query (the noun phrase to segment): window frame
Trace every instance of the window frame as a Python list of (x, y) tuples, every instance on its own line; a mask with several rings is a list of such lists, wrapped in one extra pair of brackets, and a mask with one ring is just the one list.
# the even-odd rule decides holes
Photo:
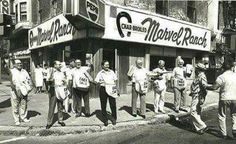
[(196, 5), (196, 1), (188, 0), (187, 3), (187, 17), (188, 17), (190, 22), (195, 23), (197, 22), (197, 14), (196, 10), (197, 12)]
[[(27, 2), (20, 2), (19, 5), (20, 3), (20, 8), (19, 6), (20, 12), (20, 21), (23, 22), (27, 21)], [(22, 11), (22, 5), (25, 4), (25, 9), (26, 10)], [(25, 19), (21, 18), (24, 16), (25, 16)]]

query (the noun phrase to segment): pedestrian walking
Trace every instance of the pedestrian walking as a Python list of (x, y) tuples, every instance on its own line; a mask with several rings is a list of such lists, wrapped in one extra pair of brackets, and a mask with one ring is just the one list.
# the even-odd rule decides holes
[(145, 120), (146, 116), (146, 106), (145, 97), (148, 90), (148, 74), (149, 72), (144, 68), (143, 67), (143, 61), (141, 59), (137, 59), (136, 62), (136, 67), (133, 71), (132, 78), (132, 103), (131, 101), (132, 109), (132, 114), (135, 118), (137, 115), (137, 99), (139, 96), (140, 100), (140, 116), (144, 118)]
[(165, 62), (163, 60), (159, 60), (158, 63), (158, 67), (152, 71), (154, 72), (152, 73), (156, 74), (156, 76), (153, 83), (154, 83), (154, 111), (156, 114), (160, 112), (165, 113), (164, 109), (164, 105), (165, 101), (164, 99), (166, 91), (166, 77), (165, 73), (167, 73), (166, 69), (165, 68)]
[(60, 126), (65, 126), (65, 124), (63, 121), (63, 102), (69, 94), (66, 88), (66, 75), (65, 73), (61, 71), (61, 65), (60, 61), (55, 61), (54, 64), (54, 68), (52, 68), (49, 80), (50, 81), (49, 90), (48, 97), (49, 95), (49, 104), (48, 117), (47, 122), (46, 129), (49, 129), (53, 124), (53, 119), (54, 115), (55, 107), (57, 104), (58, 114), (58, 124), (62, 125)]
[(81, 116), (82, 112), (82, 98), (84, 102), (85, 111), (84, 114), (86, 117), (90, 116), (89, 96), (89, 92), (90, 82), (93, 80), (89, 73), (85, 69), (81, 68), (81, 61), (80, 59), (76, 59), (75, 62), (75, 67), (72, 71), (72, 76), (73, 88), (74, 96), (76, 100), (76, 104), (75, 108), (76, 116), (77, 117)]
[(183, 66), (184, 64), (184, 60), (180, 57), (178, 57), (177, 60), (177, 68), (176, 66), (173, 70), (172, 77), (172, 84), (174, 91), (174, 109), (178, 114), (179, 110), (183, 110), (186, 111), (186, 109), (184, 108), (186, 101), (186, 93), (185, 89), (187, 85), (185, 75), (185, 71)]
[(198, 134), (203, 134), (207, 129), (207, 125), (202, 121), (201, 116), (202, 106), (204, 103), (207, 93), (206, 86), (207, 88), (207, 79), (205, 73), (204, 73), (206, 69), (204, 64), (200, 63), (198, 63), (195, 68), (195, 78), (192, 83), (190, 88), (191, 92), (190, 94), (192, 98), (190, 113), (191, 111), (191, 115), (190, 115), (192, 123), (195, 129)]
[(47, 93), (48, 91), (48, 87), (49, 73), (49, 69), (47, 64), (45, 64), (43, 70), (43, 79), (46, 91)]
[(233, 59), (229, 57), (227, 58), (226, 58), (223, 64), (223, 68), (224, 70), (223, 74), (219, 75), (216, 80), (214, 84), (211, 86), (207, 87), (208, 90), (216, 90), (220, 87), (219, 98), (218, 117), (220, 131), (221, 137), (225, 139), (227, 138), (226, 119), (226, 112), (229, 107), (231, 116), (232, 124), (232, 133), (235, 138), (236, 138), (236, 90), (236, 73), (234, 73), (232, 69), (233, 69), (234, 66)]
[(25, 69), (22, 68), (22, 64), (20, 60), (18, 60), (18, 59), (14, 61), (15, 65), (15, 67), (14, 68), (10, 70), (11, 78), (11, 101), (13, 117), (15, 121), (15, 125), (19, 126), (21, 122), (29, 122), (29, 120), (27, 118), (27, 104), (28, 94), (32, 89), (32, 82), (30, 77), (28, 73)]
[(44, 76), (43, 78), (43, 69), (40, 65), (37, 65), (36, 69), (35, 67), (35, 81), (36, 89), (36, 93), (41, 93), (42, 92), (43, 80)]
[(116, 98), (118, 94), (117, 91), (116, 83), (117, 81), (117, 76), (114, 72), (113, 70), (109, 69), (109, 62), (105, 60), (100, 64), (102, 65), (102, 69), (97, 75), (94, 81), (100, 85), (99, 94), (101, 106), (101, 109), (104, 120), (104, 125), (107, 126), (108, 124), (108, 118), (106, 109), (107, 103), (107, 98), (109, 101), (109, 103), (111, 111), (112, 114), (110, 115), (112, 116), (111, 121), (113, 125), (116, 125), (117, 115), (116, 102)]

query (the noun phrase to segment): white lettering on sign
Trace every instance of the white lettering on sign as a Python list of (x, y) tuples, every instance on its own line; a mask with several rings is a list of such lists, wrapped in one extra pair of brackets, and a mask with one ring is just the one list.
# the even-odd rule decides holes
[(3, 14), (10, 14), (10, 5), (9, 0), (0, 0), (0, 13)]
[(30, 30), (29, 31), (29, 45), (30, 49), (32, 49), (36, 48), (50, 45), (68, 41), (75, 39), (74, 34), (75, 36), (76, 30), (72, 25), (63, 15), (58, 15), (60, 16), (55, 17), (36, 27)]
[(105, 18), (106, 27), (105, 28), (105, 33), (103, 37), (105, 39), (110, 39), (114, 40), (135, 42), (156, 45), (160, 45), (165, 46), (192, 49), (206, 51), (210, 51), (211, 37), (211, 32), (206, 28), (202, 26), (185, 22), (162, 16), (155, 14), (147, 14), (136, 11), (124, 9), (117, 7), (117, 14), (115, 18), (110, 16), (111, 11), (106, 11)]

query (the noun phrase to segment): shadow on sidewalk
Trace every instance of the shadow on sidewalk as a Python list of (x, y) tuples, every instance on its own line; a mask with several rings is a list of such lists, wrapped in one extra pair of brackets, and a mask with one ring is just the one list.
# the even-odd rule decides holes
[(132, 108), (129, 106), (121, 106), (123, 107), (119, 108), (119, 112), (120, 111), (124, 110), (125, 111), (131, 115), (132, 115)]
[(175, 127), (188, 131), (194, 133), (192, 124), (191, 123), (189, 119), (190, 118), (186, 118), (179, 120), (175, 120), (174, 116), (171, 116), (170, 119), (169, 124), (170, 124)]
[[(58, 113), (54, 113), (52, 125), (54, 125), (58, 120)], [(68, 113), (64, 113), (63, 111), (63, 121), (64, 121), (71, 117)]]
[(0, 108), (4, 108), (11, 107), (11, 102), (10, 98), (0, 103)]
[(27, 115), (27, 119), (29, 119), (38, 115), (40, 115), (42, 114), (36, 111), (33, 111), (29, 110)]
[(174, 110), (174, 104), (173, 103), (165, 102), (164, 106), (170, 109)]

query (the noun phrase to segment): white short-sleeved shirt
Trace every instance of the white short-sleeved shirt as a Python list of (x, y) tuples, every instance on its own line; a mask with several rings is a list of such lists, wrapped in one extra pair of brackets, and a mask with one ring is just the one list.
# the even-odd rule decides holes
[(105, 84), (115, 84), (116, 79), (117, 81), (117, 75), (113, 72), (115, 71), (110, 70), (106, 71), (105, 70), (101, 70), (97, 75), (95, 79), (95, 80), (97, 83), (101, 83), (101, 86), (105, 86)]
[(233, 72), (233, 71), (227, 70), (229, 71), (225, 71), (224, 73), (217, 77), (216, 82), (216, 83), (220, 85), (220, 100), (236, 100), (236, 73)]
[(29, 80), (30, 80), (30, 79), (29, 75), (27, 71), (23, 69), (19, 70), (15, 68), (11, 69), (12, 80), (11, 78), (12, 83), (17, 87), (15, 88), (18, 88)]
[(176, 67), (175, 67), (172, 74), (174, 78), (178, 78), (182, 79), (186, 78), (184, 76), (184, 68)]
[(53, 78), (55, 86), (61, 86), (65, 83), (63, 81), (67, 80), (66, 79), (65, 73), (57, 70), (55, 70), (53, 74)]
[(135, 82), (143, 81), (147, 81), (148, 79), (148, 75), (149, 71), (144, 68), (138, 68), (134, 69), (134, 71), (132, 77), (132, 82), (136, 83)]
[(86, 77), (89, 75), (86, 70), (87, 69), (85, 69), (81, 67), (82, 68), (77, 69), (79, 68), (73, 68), (71, 72), (71, 74), (73, 82), (73, 88), (76, 88), (77, 86), (77, 82), (79, 82), (81, 77), (82, 78), (88, 79), (87, 80), (89, 83), (89, 79)]

